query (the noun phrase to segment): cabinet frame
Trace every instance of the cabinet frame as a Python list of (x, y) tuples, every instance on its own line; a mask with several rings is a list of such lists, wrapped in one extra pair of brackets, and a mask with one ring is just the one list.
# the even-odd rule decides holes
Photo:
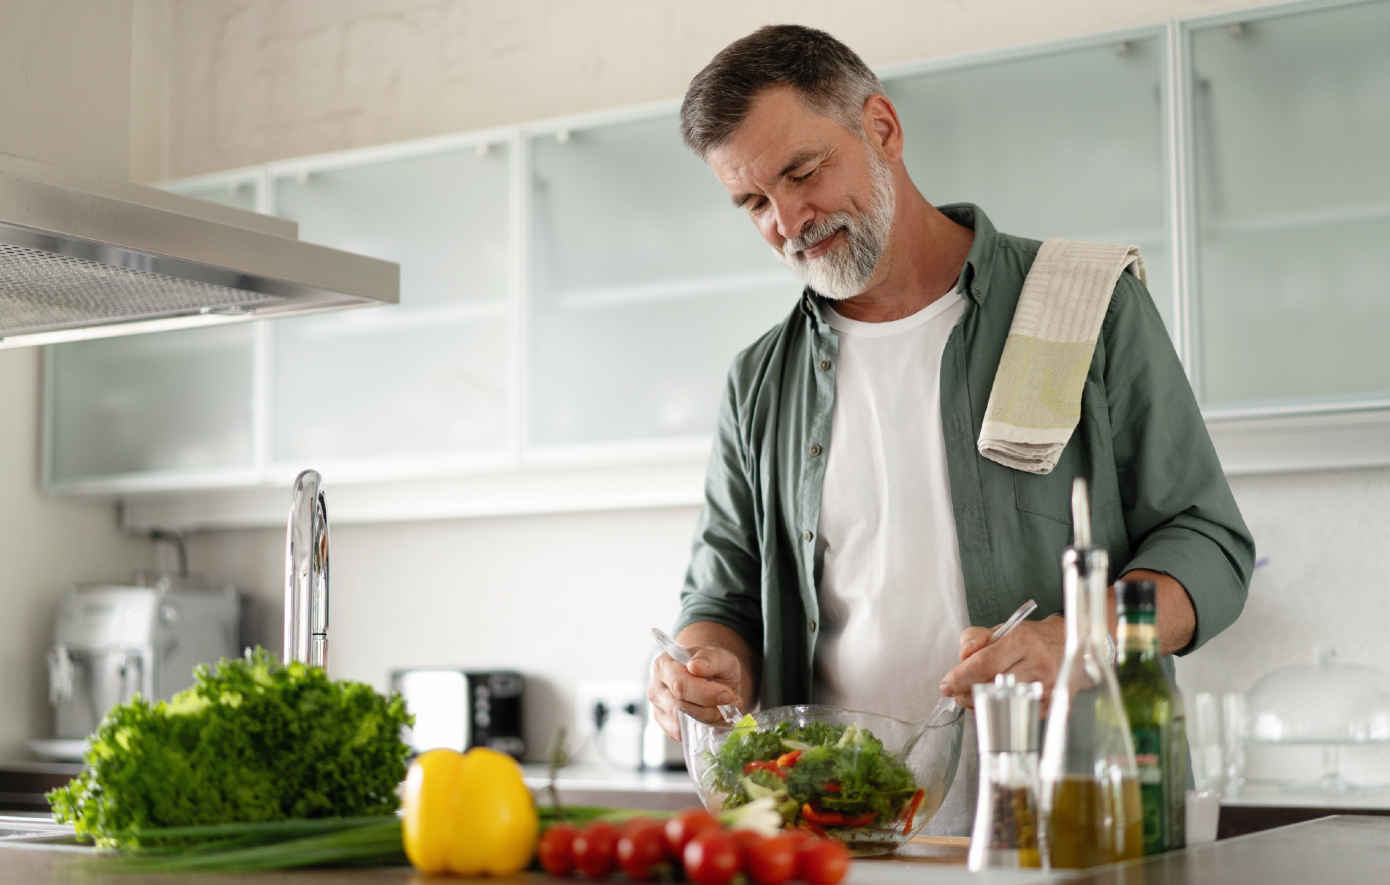
[[(353, 503), (334, 517), (351, 522), (692, 505), (702, 502), (702, 478), (711, 440), (707, 435), (564, 445), (535, 445), (531, 425), (531, 143), (534, 138), (563, 137), (573, 131), (675, 115), (677, 99), (500, 127), (291, 159), (164, 183), (171, 189), (250, 183), (257, 189), (257, 210), (273, 214), (276, 178), (505, 143), (509, 162), (507, 330), (507, 415), (504, 447), (472, 452), (314, 461), (340, 492), (350, 486)], [(1160, 95), (1165, 185), (1165, 221), (1173, 270), (1172, 337), (1190, 380), (1200, 389), (1194, 153), (1191, 95), (1191, 34), (1197, 30), (1381, 0), (1297, 0), (1019, 46), (876, 67), (884, 81), (1158, 37), (1163, 50)], [(130, 529), (158, 525), (205, 528), (279, 524), (283, 519), (283, 489), (305, 464), (273, 460), (270, 397), (274, 327), (264, 320), (256, 325), (253, 417), (254, 462), (250, 467), (211, 471), (143, 473), (60, 481), (52, 476), (53, 361), (46, 359), (41, 484), (49, 494), (106, 496), (123, 499), (122, 520)], [(1202, 409), (1227, 474), (1390, 465), (1390, 397), (1363, 397), (1288, 405)], [(426, 503), (419, 488), (428, 481), (444, 499)]]

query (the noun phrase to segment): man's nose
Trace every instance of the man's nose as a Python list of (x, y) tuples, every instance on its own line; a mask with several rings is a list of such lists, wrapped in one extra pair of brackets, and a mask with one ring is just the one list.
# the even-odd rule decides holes
[(776, 229), (780, 239), (785, 240), (799, 236), (810, 227), (814, 219), (814, 212), (809, 205), (801, 201), (783, 201), (774, 203)]

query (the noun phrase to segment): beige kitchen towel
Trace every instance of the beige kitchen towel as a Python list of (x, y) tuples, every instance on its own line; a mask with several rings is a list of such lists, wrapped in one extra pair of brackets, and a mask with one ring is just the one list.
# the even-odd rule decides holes
[(1126, 269), (1146, 283), (1142, 257), (1137, 246), (1050, 239), (1043, 243), (1023, 285), (990, 394), (978, 446), (982, 456), (1008, 467), (1037, 475), (1052, 471), (1078, 423), (1083, 387), (1113, 289)]

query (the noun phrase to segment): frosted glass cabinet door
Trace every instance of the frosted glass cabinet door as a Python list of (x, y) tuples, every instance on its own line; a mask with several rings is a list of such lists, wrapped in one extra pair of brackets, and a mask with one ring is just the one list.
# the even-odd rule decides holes
[(57, 483), (127, 474), (169, 471), (210, 471), (252, 467), (253, 355), (255, 328), (250, 322), (232, 325), (106, 339), (51, 346), (46, 353), (50, 407), (50, 480)]
[(980, 206), (1000, 231), (1041, 240), (1053, 237), (1136, 244), (1143, 250), (1153, 299), (1171, 330), (1173, 283), (1165, 210), (1165, 182), (1161, 87), (1163, 76), (1162, 41), (1156, 37), (888, 79), (884, 87), (897, 108), (905, 131), (905, 163), (919, 190), (932, 205), (966, 201)]
[(673, 115), (568, 133), (567, 141), (545, 134), (532, 139), (532, 437), (540, 445), (694, 435), (712, 432), (725, 376), (732, 357), (790, 312), (802, 287), (782, 266), (743, 212), (735, 209), (713, 173), (681, 144)]
[(1191, 34), (1194, 131), (1197, 187), (1201, 391), (1207, 404), (1290, 402), (1390, 394), (1390, 90), (1390, 2), (1373, 2), (1198, 30)]
[(401, 304), (280, 321), (273, 331), (271, 457), (275, 462), (456, 452), (504, 446), (506, 434), (508, 215), (508, 163), (506, 147), (494, 145), (482, 156), (475, 148), (279, 178), (275, 182), (276, 214), (299, 222), (301, 239), (401, 263)]

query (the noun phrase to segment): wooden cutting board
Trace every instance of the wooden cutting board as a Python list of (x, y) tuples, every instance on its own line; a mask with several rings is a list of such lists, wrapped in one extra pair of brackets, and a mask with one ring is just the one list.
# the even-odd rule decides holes
[(956, 865), (964, 866), (967, 862), (970, 841), (970, 837), (954, 837), (918, 835), (914, 837), (892, 854), (886, 855), (885, 859), (922, 863)]

